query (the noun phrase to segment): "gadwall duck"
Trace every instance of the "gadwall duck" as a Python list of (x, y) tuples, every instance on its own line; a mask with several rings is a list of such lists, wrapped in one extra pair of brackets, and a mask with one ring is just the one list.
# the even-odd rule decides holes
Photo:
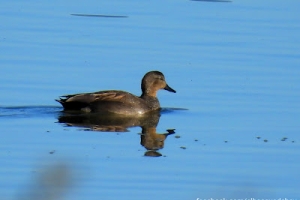
[(142, 93), (140, 97), (134, 95), (126, 91), (114, 90), (100, 91), (92, 93), (84, 93), (69, 95), (65, 95), (60, 97), (60, 99), (55, 100), (61, 103), (65, 110), (74, 110), (86, 112), (109, 113), (119, 114), (126, 115), (141, 115), (153, 111), (160, 109), (160, 104), (157, 97), (157, 90), (164, 89), (171, 92), (176, 93), (176, 91), (170, 87), (166, 83), (164, 75), (158, 71), (150, 71), (144, 75), (141, 84)]

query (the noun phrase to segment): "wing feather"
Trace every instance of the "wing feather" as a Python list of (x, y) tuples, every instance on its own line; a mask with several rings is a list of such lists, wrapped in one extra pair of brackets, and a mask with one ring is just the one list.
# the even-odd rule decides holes
[(123, 100), (121, 99), (125, 97), (127, 93), (122, 91), (100, 91), (102, 92), (90, 93), (86, 93), (70, 95), (67, 95), (61, 96), (66, 99), (63, 99), (61, 98), (62, 101), (67, 102), (78, 102), (87, 103), (91, 103), (95, 101), (121, 101)]
[(95, 99), (95, 101), (118, 101), (122, 99), (125, 95), (125, 94), (123, 91), (122, 93), (118, 92), (108, 92), (104, 93), (97, 93), (93, 94)]

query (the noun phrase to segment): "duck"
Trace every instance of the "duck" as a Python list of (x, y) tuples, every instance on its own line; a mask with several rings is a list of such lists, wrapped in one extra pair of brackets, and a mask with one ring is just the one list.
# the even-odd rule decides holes
[(169, 86), (166, 81), (163, 73), (159, 71), (148, 71), (143, 77), (141, 82), (141, 86), (142, 94), (139, 96), (137, 96), (128, 92), (120, 90), (107, 90), (89, 93), (80, 93), (76, 94), (64, 95), (60, 96), (59, 99), (54, 99), (62, 105), (65, 111), (78, 111), (86, 113), (92, 113), (113, 114), (130, 116), (143, 115), (150, 112), (154, 111), (158, 111), (161, 109), (159, 101), (157, 97), (157, 92), (162, 89), (166, 90), (173, 93), (177, 92)]

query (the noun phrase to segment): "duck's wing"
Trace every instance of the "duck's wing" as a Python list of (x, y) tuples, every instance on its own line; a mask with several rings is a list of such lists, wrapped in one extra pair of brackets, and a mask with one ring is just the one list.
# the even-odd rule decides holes
[(95, 102), (103, 101), (118, 102), (123, 102), (127, 92), (121, 91), (114, 90), (110, 91), (101, 91), (93, 93), (84, 93), (68, 95), (64, 95), (59, 98), (61, 99), (57, 99), (55, 100), (62, 104), (65, 109), (75, 110), (79, 110), (90, 105)]
[(129, 94), (128, 92), (113, 90), (111, 91), (102, 91), (94, 93), (93, 94), (94, 101), (122, 101), (125, 97), (126, 95), (130, 95)]
[(90, 93), (84, 93), (68, 95), (64, 95), (60, 97), (59, 102), (67, 103), (72, 102), (80, 102), (89, 104), (95, 101), (121, 101), (124, 96), (125, 98), (126, 92), (120, 91), (98, 91), (100, 92)]

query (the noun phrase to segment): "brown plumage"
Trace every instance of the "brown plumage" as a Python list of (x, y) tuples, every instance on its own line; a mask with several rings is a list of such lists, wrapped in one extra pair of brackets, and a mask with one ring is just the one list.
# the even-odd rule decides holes
[(65, 110), (74, 110), (88, 112), (111, 113), (117, 114), (130, 115), (143, 114), (151, 111), (160, 109), (160, 105), (157, 96), (157, 90), (164, 89), (175, 93), (177, 92), (167, 85), (164, 75), (158, 71), (151, 71), (146, 73), (142, 80), (141, 87), (142, 91), (142, 95), (139, 97), (127, 92), (119, 90), (112, 90), (102, 91), (91, 93), (84, 93), (69, 95), (65, 95), (60, 97), (57, 101), (62, 104)]

